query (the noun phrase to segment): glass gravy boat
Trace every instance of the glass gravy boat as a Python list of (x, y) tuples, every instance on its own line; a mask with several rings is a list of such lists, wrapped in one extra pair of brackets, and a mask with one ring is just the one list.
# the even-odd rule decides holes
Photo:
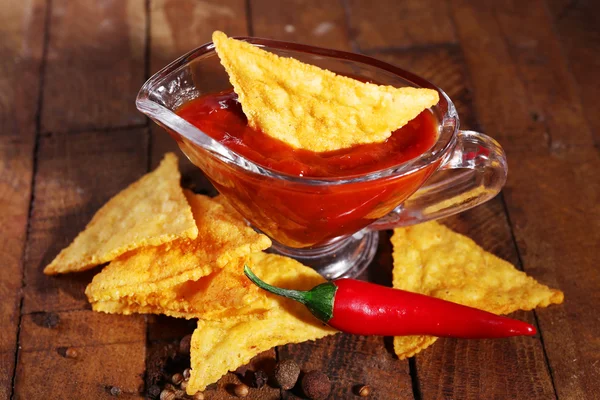
[(429, 88), (439, 91), (440, 101), (431, 110), (439, 122), (438, 139), (430, 150), (407, 162), (374, 172), (346, 177), (309, 178), (290, 175), (265, 168), (230, 150), (175, 113), (182, 104), (204, 94), (222, 91), (232, 87), (212, 43), (205, 44), (174, 61), (153, 76), (143, 85), (136, 99), (137, 108), (167, 130), (190, 161), (201, 169), (217, 189), (253, 227), (269, 236), (273, 242), (273, 251), (292, 257), (312, 267), (329, 279), (357, 275), (366, 268), (375, 255), (378, 242), (378, 230), (410, 225), (459, 213), (491, 199), (500, 191), (506, 180), (507, 166), (504, 151), (496, 141), (481, 133), (459, 130), (459, 119), (453, 103), (443, 91), (427, 81), (399, 68), (367, 56), (297, 44), (254, 38), (239, 38), (281, 56), (291, 57), (341, 74), (396, 87), (408, 86)]

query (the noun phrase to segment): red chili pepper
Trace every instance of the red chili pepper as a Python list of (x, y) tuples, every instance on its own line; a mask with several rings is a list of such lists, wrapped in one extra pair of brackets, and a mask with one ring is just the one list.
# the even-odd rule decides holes
[(344, 332), (361, 335), (401, 336), (406, 335), (431, 335), (441, 337), (467, 338), (471, 339), (496, 338), (524, 335), (535, 335), (536, 328), (527, 323), (436, 298), (352, 279), (341, 279), (321, 284), (308, 291), (301, 291), (278, 288), (263, 282), (246, 266), (244, 272), (249, 279), (264, 290), (292, 299), (304, 304), (315, 316), (332, 327)]

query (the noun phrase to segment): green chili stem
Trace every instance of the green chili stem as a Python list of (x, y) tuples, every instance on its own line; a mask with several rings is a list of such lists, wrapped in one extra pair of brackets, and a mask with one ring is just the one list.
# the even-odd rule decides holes
[(307, 304), (308, 296), (309, 292), (287, 289), (279, 288), (271, 285), (263, 281), (254, 274), (246, 264), (244, 270), (245, 275), (255, 284), (261, 288), (269, 292), (288, 298), (292, 299), (299, 302), (303, 304)]

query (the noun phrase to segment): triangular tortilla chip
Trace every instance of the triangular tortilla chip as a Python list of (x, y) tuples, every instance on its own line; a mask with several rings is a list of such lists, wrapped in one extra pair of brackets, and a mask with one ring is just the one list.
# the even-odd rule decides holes
[(271, 243), (267, 237), (254, 231), (239, 218), (239, 214), (232, 214), (219, 204), (207, 197), (186, 191), (186, 195), (198, 226), (198, 235), (196, 239), (182, 239), (154, 247), (146, 247), (129, 252), (114, 260), (97, 275), (86, 289), (86, 294), (91, 302), (117, 300), (124, 297), (128, 297), (137, 303), (143, 305), (156, 296), (161, 295), (164, 301), (174, 301), (163, 297), (177, 294), (171, 289), (188, 281), (195, 281), (251, 253), (263, 250), (269, 247)]
[(144, 176), (109, 200), (94, 216), (91, 221), (67, 248), (63, 249), (57, 257), (45, 268), (44, 273), (49, 275), (87, 270), (95, 266), (112, 260), (128, 251), (146, 246), (154, 246), (169, 242), (179, 238), (195, 238), (198, 232), (191, 210), (180, 186), (180, 175), (177, 157), (170, 153), (165, 155), (158, 168)]
[(269, 300), (263, 291), (245, 277), (243, 270), (246, 260), (242, 258), (231, 262), (222, 269), (218, 269), (210, 275), (201, 278), (196, 281), (188, 281), (176, 286), (145, 296), (131, 296), (123, 297), (118, 300), (96, 302), (92, 304), (93, 310), (121, 314), (144, 313), (164, 314), (169, 316), (181, 318), (200, 318), (210, 320), (250, 315), (264, 312), (270, 308)]
[[(337, 333), (335, 329), (328, 327), (311, 315), (305, 306), (294, 301), (268, 294), (273, 301), (273, 308), (265, 313), (244, 319), (227, 319), (219, 321), (209, 321), (199, 320), (197, 329), (193, 333), (191, 344), (191, 376), (186, 390), (188, 394), (192, 395), (214, 382), (229, 371), (247, 363), (256, 355), (276, 346), (313, 340)], [(269, 283), (300, 290), (307, 290), (326, 281), (313, 270), (292, 259), (271, 254), (258, 253), (253, 256), (255, 272), (270, 271), (269, 274), (257, 275)]]
[(243, 41), (228, 38), (224, 33), (217, 31), (212, 34), (216, 50), (238, 96), (250, 126), (259, 129), (267, 134), (292, 146), (318, 152), (347, 148), (359, 144), (382, 142), (424, 110), (436, 104), (439, 100), (438, 91), (408, 87), (398, 88), (365, 83), (289, 58), (280, 57)]
[[(518, 270), (508, 262), (484, 250), (469, 238), (453, 231), (437, 222), (429, 222), (418, 225), (395, 229), (392, 237), (394, 266), (393, 273), (393, 287), (436, 297), (498, 314), (506, 314), (519, 310), (529, 310), (539, 307), (562, 303), (564, 296), (561, 291), (549, 288)], [(395, 351), (400, 359), (410, 357), (433, 344), (438, 338), (430, 336), (408, 336), (394, 338)]]

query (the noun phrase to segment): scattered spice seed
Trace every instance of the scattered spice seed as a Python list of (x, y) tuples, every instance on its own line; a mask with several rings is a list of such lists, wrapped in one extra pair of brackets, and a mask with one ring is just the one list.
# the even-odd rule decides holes
[(121, 395), (122, 391), (120, 388), (116, 386), (112, 386), (110, 389), (110, 394), (115, 397), (117, 397)]
[(182, 374), (180, 373), (175, 373), (171, 378), (171, 382), (176, 385), (179, 385), (184, 379)]
[(313, 370), (304, 375), (301, 385), (305, 395), (309, 398), (313, 400), (322, 400), (327, 398), (331, 390), (331, 383), (328, 377), (323, 373), (321, 371)]
[(298, 365), (292, 360), (284, 360), (277, 363), (274, 372), (275, 383), (276, 382), (278, 386), (285, 390), (292, 389), (295, 385), (298, 379), (300, 373), (300, 369)]
[(371, 391), (371, 390), (370, 386), (366, 385), (362, 385), (358, 390), (358, 393), (360, 397), (366, 397), (370, 395)]
[(191, 372), (191, 370), (190, 368), (186, 368), (183, 372), (183, 376), (184, 380), (189, 380)]
[(78, 357), (78, 352), (76, 349), (72, 348), (67, 348), (65, 352), (65, 356), (68, 358), (74, 359)]
[(246, 397), (249, 393), (249, 389), (247, 385), (243, 384), (239, 384), (235, 386), (234, 391), (235, 395), (238, 397)]
[(253, 383), (253, 387), (257, 388), (261, 388), (262, 387), (266, 384), (268, 380), (268, 376), (265, 371), (261, 370), (258, 370), (254, 372), (253, 380), (252, 383)]
[(192, 335), (186, 335), (180, 340), (179, 347), (179, 353), (183, 355), (187, 355), (190, 354), (190, 349), (191, 339)]
[(175, 400), (176, 398), (175, 394), (173, 391), (166, 389), (160, 393), (160, 400)]
[(194, 400), (204, 400), (205, 396), (204, 396), (203, 392), (198, 392), (191, 398)]
[(188, 380), (183, 380), (180, 384), (180, 388), (183, 390), (185, 390), (187, 388), (188, 384)]

